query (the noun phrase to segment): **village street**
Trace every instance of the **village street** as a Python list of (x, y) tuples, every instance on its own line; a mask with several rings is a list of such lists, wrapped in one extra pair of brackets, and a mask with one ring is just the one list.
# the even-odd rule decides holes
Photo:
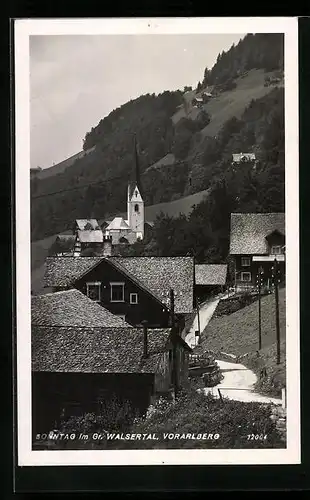
[(253, 391), (253, 387), (257, 379), (256, 375), (250, 370), (243, 365), (238, 363), (217, 360), (224, 377), (221, 383), (211, 388), (205, 388), (203, 392), (212, 394), (216, 397), (219, 397), (218, 389), (220, 389), (221, 395), (230, 399), (246, 402), (271, 403), (279, 405), (281, 404), (281, 399), (264, 396)]
[[(211, 319), (218, 304), (221, 298), (225, 298), (227, 296), (223, 294), (220, 294), (200, 305), (199, 310), (200, 332), (202, 333), (207, 325)], [(195, 333), (198, 329), (198, 315), (196, 314), (190, 330), (186, 336), (185, 340), (190, 347), (195, 347), (196, 343)]]
[[(215, 397), (219, 397), (218, 389), (220, 389), (221, 395), (237, 401), (266, 403), (281, 404), (281, 399), (264, 396), (253, 391), (254, 385), (257, 379), (255, 373), (242, 364), (220, 360), (216, 360), (225, 378), (221, 382), (221, 383), (211, 388), (205, 388), (204, 391), (207, 395), (208, 392), (212, 393)], [(227, 297), (222, 294), (207, 301), (201, 305), (199, 310), (200, 320), (200, 331), (202, 332), (210, 321), (221, 298)], [(189, 332), (184, 340), (192, 347), (196, 346), (195, 332), (198, 328), (198, 315), (196, 314), (193, 323)], [(225, 353), (233, 358), (235, 357), (229, 353)]]

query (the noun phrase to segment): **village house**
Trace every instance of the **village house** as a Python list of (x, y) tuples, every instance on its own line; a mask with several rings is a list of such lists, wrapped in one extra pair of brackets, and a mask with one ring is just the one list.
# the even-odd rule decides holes
[(145, 327), (138, 329), (134, 328), (60, 327), (32, 326), (32, 407), (33, 437), (39, 432), (47, 432), (60, 426), (62, 419), (89, 413), (102, 414), (103, 408), (112, 409), (112, 402), (117, 401), (118, 409), (122, 410), (129, 404), (132, 414), (126, 415), (127, 425), (132, 416), (143, 415), (151, 404), (160, 396), (173, 397), (177, 391), (188, 383), (188, 360), (191, 349), (173, 329), (159, 329), (149, 330)]
[(204, 99), (201, 97), (194, 97), (192, 101), (192, 106), (200, 108), (202, 107), (204, 103)]
[(232, 160), (233, 164), (238, 164), (242, 162), (255, 162), (256, 160), (256, 155), (253, 153), (244, 153), (240, 152), (242, 153), (237, 153), (232, 155)]
[(219, 293), (223, 291), (226, 284), (227, 272), (227, 264), (195, 264), (195, 297), (200, 301), (204, 300), (216, 293)]
[(75, 227), (74, 231), (76, 238), (74, 253), (75, 256), (79, 256), (81, 252), (87, 248), (100, 249), (103, 245), (103, 240), (104, 238), (102, 230), (98, 223), (97, 219), (77, 219), (75, 222)]
[(75, 326), (82, 327), (126, 327), (130, 328), (131, 326), (118, 316), (113, 314), (108, 310), (95, 302), (76, 289), (73, 289), (40, 295), (31, 296), (31, 326), (62, 327), (71, 327)]
[(141, 326), (143, 320), (147, 320), (149, 328), (163, 328), (170, 325), (171, 301), (170, 290), (174, 291), (174, 313), (180, 329), (184, 326), (185, 315), (193, 311), (194, 295), (194, 259), (189, 257), (50, 257), (46, 259), (46, 269), (44, 279), (44, 287), (57, 291), (75, 288), (114, 314), (119, 316), (133, 326)]
[(278, 280), (282, 283), (285, 279), (285, 213), (231, 213), (230, 242), (230, 256), (232, 257), (234, 266), (234, 274), (233, 278), (235, 290), (252, 290), (256, 288), (258, 281), (258, 273), (260, 273), (263, 285), (270, 289), (273, 283), (274, 260), (277, 259), (278, 275)]

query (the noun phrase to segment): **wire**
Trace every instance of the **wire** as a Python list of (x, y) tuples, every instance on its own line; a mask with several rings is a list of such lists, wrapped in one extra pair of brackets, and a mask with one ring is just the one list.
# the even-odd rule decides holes
[[(31, 196), (32, 201), (33, 200), (46, 197), (67, 192), (71, 192), (76, 190), (83, 189), (95, 185), (100, 185), (108, 183), (108, 182), (124, 178), (124, 175), (119, 175), (105, 179), (101, 181), (96, 181), (81, 186), (77, 186), (56, 191), (48, 193), (44, 193), (39, 195), (35, 195)], [(206, 174), (190, 177), (191, 183), (190, 181), (190, 186), (192, 186), (192, 182), (196, 183), (197, 180), (202, 179), (206, 179)], [(180, 198), (182, 198), (200, 193), (199, 192), (191, 193)], [(207, 188), (202, 189), (202, 191), (207, 191), (211, 186)], [(218, 174), (221, 175), (221, 173)], [(156, 170), (158, 169), (153, 169)], [(161, 203), (163, 202), (158, 202)]]
[(75, 191), (75, 190), (84, 189), (93, 185), (99, 185), (108, 183), (108, 182), (124, 178), (124, 175), (120, 175), (118, 176), (110, 177), (110, 178), (100, 181), (94, 181), (94, 182), (83, 185), (73, 187), (48, 193), (45, 193), (38, 195), (31, 196), (31, 199), (36, 199), (54, 195), (66, 192)]

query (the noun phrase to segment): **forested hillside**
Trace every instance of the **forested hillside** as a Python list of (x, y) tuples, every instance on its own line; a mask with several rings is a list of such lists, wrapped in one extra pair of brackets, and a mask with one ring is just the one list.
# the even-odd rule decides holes
[[(217, 99), (216, 106), (211, 103), (191, 113), (185, 108), (184, 91), (164, 92), (159, 95), (144, 95), (114, 110), (84, 137), (84, 150), (94, 149), (91, 153), (77, 160), (62, 173), (45, 179), (32, 180), (31, 192), (32, 240), (38, 239), (66, 230), (76, 218), (95, 217), (100, 219), (126, 210), (126, 187), (134, 166), (134, 147), (133, 134), (137, 137), (144, 195), (146, 205), (167, 202), (211, 187), (211, 196), (193, 211), (188, 225), (188, 218), (169, 219), (163, 215), (156, 221), (153, 238), (131, 251), (144, 251), (159, 254), (178, 254), (192, 251), (199, 231), (196, 253), (199, 258), (225, 258), (228, 233), (227, 218), (230, 211), (282, 211), (284, 207), (284, 113), (283, 64), (283, 35), (258, 34), (246, 36), (238, 45), (219, 55), (216, 63), (211, 70), (206, 68), (203, 79), (192, 94), (197, 94), (210, 85)], [(240, 102), (241, 89), (238, 96), (233, 96), (234, 89), (242, 88), (243, 82), (255, 80), (255, 75), (262, 75), (262, 70), (266, 71), (265, 84), (262, 78), (251, 95), (251, 87), (247, 88), (247, 100)], [(233, 167), (231, 163), (232, 153), (255, 152), (258, 162), (254, 165), (241, 164)], [(212, 124), (217, 118), (216, 113), (221, 113), (221, 120), (214, 129), (216, 133), (212, 134)], [(231, 110), (238, 107), (238, 114), (231, 116)], [(172, 120), (181, 111), (183, 118)], [(248, 72), (252, 72), (252, 80), (249, 79)]]

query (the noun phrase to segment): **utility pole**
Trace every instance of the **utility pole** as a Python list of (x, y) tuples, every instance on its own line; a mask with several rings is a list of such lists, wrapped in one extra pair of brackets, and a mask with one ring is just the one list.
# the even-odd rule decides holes
[(279, 305), (278, 284), (279, 281), (278, 276), (278, 262), (276, 258), (274, 260), (274, 278), (275, 294), (276, 326), (276, 332), (277, 354), (277, 364), (280, 364), (281, 359), (280, 350), (280, 334), (279, 313)]
[(170, 310), (171, 314), (170, 318), (171, 328), (171, 338), (173, 346), (172, 351), (172, 377), (175, 399), (177, 395), (179, 387), (178, 386), (178, 377), (177, 354), (177, 346), (176, 337), (177, 335), (175, 321), (175, 309), (174, 290), (170, 288)]
[(259, 340), (259, 350), (261, 350), (262, 346), (262, 340), (261, 321), (261, 282), (262, 278), (261, 277), (263, 273), (263, 269), (261, 265), (258, 270), (258, 320)]
[(197, 300), (197, 313), (198, 329), (199, 334), (198, 338), (198, 342), (199, 342), (201, 335), (200, 318), (199, 301), (198, 297)]

